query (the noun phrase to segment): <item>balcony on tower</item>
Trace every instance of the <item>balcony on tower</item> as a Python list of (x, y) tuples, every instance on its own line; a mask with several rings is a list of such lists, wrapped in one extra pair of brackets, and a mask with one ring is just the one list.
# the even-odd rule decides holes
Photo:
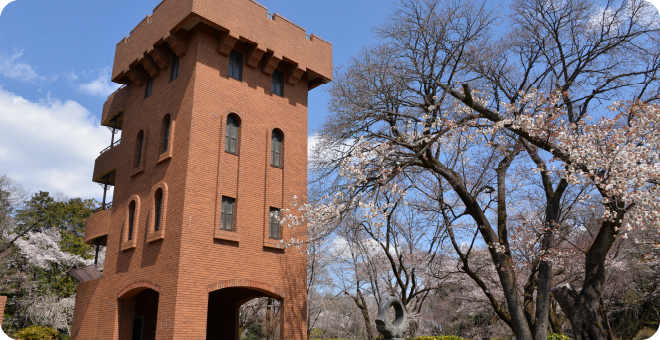
[(88, 244), (95, 244), (95, 241), (99, 242), (101, 246), (102, 245), (106, 245), (108, 232), (110, 228), (110, 222), (111, 210), (107, 209), (97, 211), (93, 214), (87, 218), (86, 223), (84, 237), (84, 242)]
[(122, 148), (120, 139), (114, 138), (122, 129), (124, 119), (125, 103), (128, 90), (124, 85), (109, 96), (103, 107), (101, 125), (109, 128), (111, 132), (111, 138), (110, 145), (101, 151), (95, 162), (92, 180), (98, 183), (102, 186), (104, 191), (102, 205), (97, 210), (105, 210), (111, 207), (111, 203), (106, 203), (106, 197), (107, 191), (110, 186), (114, 186), (117, 166), (119, 162)]
[[(122, 86), (110, 95), (106, 101), (103, 106), (101, 124), (103, 126), (113, 127), (114, 122), (111, 120), (115, 117), (120, 115), (125, 110), (126, 102), (126, 98), (128, 93), (128, 89), (126, 86)], [(120, 117), (119, 121), (116, 122), (117, 128), (121, 130), (121, 128), (123, 121), (123, 117)]]

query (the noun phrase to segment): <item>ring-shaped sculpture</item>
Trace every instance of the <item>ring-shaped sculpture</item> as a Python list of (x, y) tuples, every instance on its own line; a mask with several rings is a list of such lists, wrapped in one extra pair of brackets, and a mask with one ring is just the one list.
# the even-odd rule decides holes
[[(379, 312), (376, 320), (375, 321), (377, 330), (382, 334), (385, 340), (402, 339), (404, 333), (408, 330), (409, 324), (409, 315), (400, 299), (394, 296), (389, 296), (383, 299), (379, 305)], [(395, 311), (395, 317), (394, 322), (390, 321), (388, 314), (389, 310), (392, 306)]]

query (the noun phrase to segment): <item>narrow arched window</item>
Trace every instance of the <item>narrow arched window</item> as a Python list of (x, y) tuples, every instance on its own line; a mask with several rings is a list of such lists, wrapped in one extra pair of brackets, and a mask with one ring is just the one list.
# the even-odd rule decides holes
[(242, 80), (242, 74), (243, 54), (235, 50), (231, 50), (229, 57), (229, 68), (228, 73), (229, 77), (233, 78), (240, 81)]
[(136, 145), (136, 159), (135, 163), (137, 168), (141, 166), (142, 157), (144, 142), (144, 132), (140, 131), (137, 138)]
[(172, 57), (171, 67), (170, 82), (178, 77), (179, 69), (179, 57), (175, 54), (173, 54)]
[(272, 207), (270, 207), (269, 214), (269, 237), (272, 239), (280, 239), (280, 232), (279, 213), (279, 209)]
[(229, 115), (227, 118), (226, 139), (225, 144), (225, 148), (226, 152), (237, 154), (238, 139), (239, 129), (240, 124), (237, 118), (233, 115)]
[(282, 167), (282, 148), (283, 136), (280, 130), (273, 130), (272, 135), (271, 161), (271, 165), (275, 167)]
[(163, 190), (160, 188), (156, 191), (155, 196), (155, 204), (154, 225), (154, 231), (156, 231), (160, 230), (161, 216), (162, 216)]
[(281, 71), (277, 70), (274, 70), (272, 77), (271, 91), (272, 93), (277, 95), (283, 97), (284, 81), (284, 75)]
[(135, 219), (135, 213), (136, 205), (135, 201), (131, 201), (129, 205), (129, 218), (128, 239), (129, 241), (133, 239), (133, 234)]
[(171, 123), (171, 119), (169, 114), (164, 118), (163, 123), (163, 138), (162, 153), (167, 152), (169, 149), (170, 129)]
[(150, 96), (152, 94), (153, 84), (153, 78), (149, 75), (147, 75), (147, 80), (145, 88), (145, 98)]

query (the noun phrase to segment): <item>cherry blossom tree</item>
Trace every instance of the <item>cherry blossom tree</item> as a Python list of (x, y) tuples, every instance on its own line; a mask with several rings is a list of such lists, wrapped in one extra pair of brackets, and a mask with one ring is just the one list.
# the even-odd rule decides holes
[[(446, 3), (430, 0), (404, 0), (375, 32), (380, 42), (364, 49), (338, 72), (330, 89), (332, 114), (320, 131), (319, 154), (315, 162), (326, 178), (337, 177), (328, 186), (328, 195), (314, 204), (300, 204), (302, 215), (290, 214), (282, 223), (308, 223), (311, 238), (326, 236), (354, 211), (361, 210), (377, 235), (383, 235), (392, 202), (380, 204), (383, 192), (407, 201), (425, 200), (427, 209), (451, 235), (464, 272), (480, 287), (499, 317), (511, 328), (518, 339), (545, 339), (548, 327), (554, 262), (561, 260), (560, 245), (573, 240), (565, 222), (573, 209), (588, 203), (601, 213), (602, 221), (584, 255), (579, 291), (564, 285), (552, 291), (571, 323), (573, 336), (582, 339), (612, 339), (602, 302), (608, 254), (617, 238), (631, 237), (633, 230), (657, 226), (657, 115), (659, 53), (657, 13), (644, 1), (599, 4), (589, 1), (514, 1), (507, 17), (497, 17), (486, 5), (472, 2)], [(511, 218), (526, 210), (517, 193), (529, 190), (530, 183), (519, 176), (519, 166), (529, 173), (535, 172), (542, 189), (542, 220), (529, 222), (527, 233)], [(503, 305), (471, 264), (473, 250), (481, 242), (486, 246), (505, 300)], [(528, 238), (536, 252), (528, 266), (523, 297), (518, 291), (521, 280), (517, 258)], [(493, 31), (492, 26), (503, 21), (511, 27), (504, 33)], [(617, 101), (608, 112), (602, 103), (629, 98), (630, 102)], [(460, 245), (465, 239), (470, 246), (463, 250)]]
[[(66, 334), (70, 332), (76, 288), (75, 282), (64, 273), (69, 269), (94, 264), (92, 249), (89, 245), (84, 244), (82, 236), (85, 220), (93, 212), (94, 200), (69, 199), (61, 195), (56, 195), (57, 199), (51, 197), (49, 193), (39, 192), (30, 197), (22, 187), (2, 176), (0, 182), (14, 184), (0, 188), (0, 205), (10, 208), (0, 211), (2, 222), (2, 232), (0, 239), (4, 249), (0, 257), (3, 272), (0, 289), (4, 295), (10, 295), (8, 310), (9, 317), (5, 318), (5, 329), (9, 331), (34, 324), (58, 329)], [(101, 250), (99, 267), (102, 271), (105, 252)]]

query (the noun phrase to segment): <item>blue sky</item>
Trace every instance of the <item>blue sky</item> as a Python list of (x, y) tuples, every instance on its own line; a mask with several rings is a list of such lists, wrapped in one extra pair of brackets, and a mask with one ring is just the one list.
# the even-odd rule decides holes
[[(119, 85), (108, 82), (116, 44), (147, 15), (161, 0), (124, 0), (102, 1), (78, 0), (17, 0), (7, 4), (0, 14), (0, 174), (5, 174), (19, 181), (32, 190), (59, 191), (71, 197), (101, 197), (102, 189), (91, 181), (94, 160), (111, 139), (107, 128), (97, 126), (106, 97)], [(333, 44), (333, 55), (335, 67), (343, 64), (362, 47), (373, 41), (371, 28), (383, 20), (394, 4), (392, 0), (260, 0), (272, 12), (276, 12)], [(309, 121), (310, 133), (321, 123), (326, 114), (327, 95), (322, 87), (310, 92)], [(1, 7), (10, 0), (0, 0)]]

